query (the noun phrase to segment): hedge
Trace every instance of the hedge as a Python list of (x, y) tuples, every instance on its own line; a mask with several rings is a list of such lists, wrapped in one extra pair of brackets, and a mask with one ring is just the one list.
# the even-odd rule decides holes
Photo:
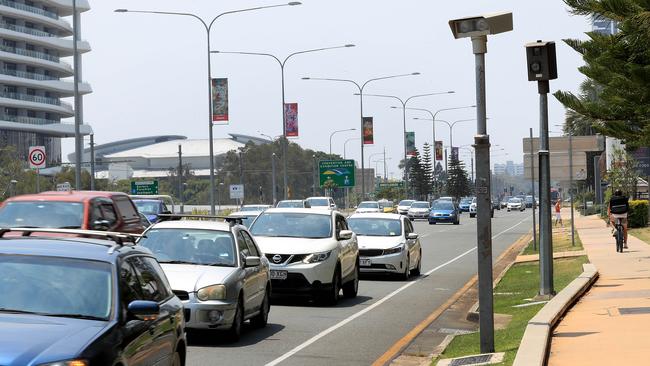
[(628, 226), (631, 228), (645, 227), (648, 226), (648, 201), (644, 200), (633, 200), (629, 202), (630, 210), (628, 217)]

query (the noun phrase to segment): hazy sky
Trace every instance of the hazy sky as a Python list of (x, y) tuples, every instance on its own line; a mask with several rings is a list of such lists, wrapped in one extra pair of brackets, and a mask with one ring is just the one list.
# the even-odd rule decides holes
[[(296, 142), (305, 147), (328, 151), (330, 132), (338, 129), (359, 128), (359, 100), (352, 85), (300, 80), (304, 76), (355, 79), (361, 82), (370, 78), (418, 71), (423, 75), (371, 83), (365, 93), (390, 94), (405, 98), (412, 95), (453, 90), (455, 94), (414, 99), (408, 106), (433, 110), (475, 104), (474, 57), (469, 39), (453, 40), (447, 21), (454, 18), (499, 11), (513, 11), (514, 31), (489, 37), (487, 60), (487, 96), (488, 130), (495, 148), (492, 162), (522, 161), (522, 137), (527, 136), (530, 127), (538, 131), (538, 95), (535, 83), (527, 81), (524, 44), (539, 39), (556, 41), (559, 79), (551, 82), (551, 90), (576, 90), (583, 78), (576, 68), (582, 64), (581, 58), (560, 40), (567, 38), (584, 38), (590, 26), (587, 19), (570, 15), (561, 0), (537, 2), (514, 0), (485, 1), (471, 0), (443, 1), (419, 0), (303, 0), (303, 5), (230, 15), (220, 18), (211, 32), (213, 50), (273, 53), (282, 58), (295, 51), (354, 43), (357, 47), (300, 55), (291, 59), (286, 65), (286, 101), (299, 103), (300, 138)], [(218, 1), (212, 0), (105, 0), (91, 2), (91, 10), (82, 15), (82, 34), (94, 49), (83, 57), (83, 77), (95, 91), (84, 99), (84, 120), (93, 127), (97, 144), (128, 138), (160, 134), (180, 134), (192, 138), (207, 138), (206, 37), (202, 26), (194, 19), (187, 17), (113, 13), (114, 9), (192, 12), (207, 20), (224, 11), (262, 5), (279, 4), (283, 1), (257, 0)], [(266, 57), (231, 55), (212, 55), (212, 77), (228, 77), (230, 89), (230, 125), (214, 127), (215, 137), (226, 137), (228, 132), (258, 135), (257, 131), (274, 136), (282, 134), (280, 71), (276, 61)], [(365, 115), (375, 117), (375, 145), (366, 148), (366, 157), (387, 147), (389, 173), (400, 176), (397, 164), (403, 153), (401, 110), (390, 109), (392, 99), (366, 97), (364, 104)], [(428, 116), (418, 112), (408, 112), (407, 131), (416, 131), (416, 144), (419, 150), (424, 142), (431, 142), (431, 122), (411, 119)], [(476, 129), (475, 122), (464, 122), (454, 127), (454, 146), (471, 145)], [(564, 108), (551, 96), (549, 100), (551, 130), (561, 130), (551, 125), (563, 123)], [(475, 109), (440, 112), (437, 118), (451, 121), (475, 118)], [(334, 135), (333, 152), (342, 154), (344, 140), (359, 136), (359, 130)], [(438, 122), (436, 135), (448, 145), (449, 127)], [(359, 159), (359, 141), (352, 141), (347, 145), (348, 157)], [(64, 155), (73, 151), (73, 141), (68, 139), (64, 141)]]

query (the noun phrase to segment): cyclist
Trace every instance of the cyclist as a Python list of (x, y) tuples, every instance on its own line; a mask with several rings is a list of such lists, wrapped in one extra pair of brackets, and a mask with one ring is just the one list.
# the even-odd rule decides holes
[(614, 193), (610, 200), (608, 207), (608, 214), (610, 222), (615, 229), (616, 219), (620, 219), (623, 226), (624, 234), (624, 248), (628, 248), (627, 243), (627, 217), (629, 209), (628, 197), (624, 195), (621, 190), (617, 189)]

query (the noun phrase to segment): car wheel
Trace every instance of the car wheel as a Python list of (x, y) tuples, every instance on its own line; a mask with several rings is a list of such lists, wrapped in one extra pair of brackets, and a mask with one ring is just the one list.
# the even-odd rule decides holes
[(459, 225), (460, 221), (458, 218), (453, 224), (455, 225)]
[(470, 218), (474, 218), (475, 216), (475, 214), (471, 214), (470, 212)]
[(229, 340), (233, 342), (237, 342), (241, 338), (241, 334), (244, 320), (244, 314), (243, 316), (244, 311), (243, 306), (241, 299), (239, 299), (236, 308), (235, 315), (233, 319), (233, 323), (228, 331), (228, 336)]
[(420, 276), (421, 272), (421, 250), (419, 256), (418, 265), (411, 271), (411, 275), (416, 276)]
[(355, 266), (355, 272), (354, 279), (343, 285), (343, 294), (345, 298), (354, 298), (357, 296), (358, 290), (359, 281), (360, 273), (360, 269), (358, 265), (358, 260)]
[(434, 225), (437, 223), (434, 221), (430, 221), (429, 224)]
[(321, 302), (327, 305), (331, 305), (332, 306), (337, 304), (339, 298), (339, 294), (341, 287), (341, 280), (340, 271), (338, 267), (335, 270), (332, 280), (332, 288), (328, 291), (323, 294), (321, 298)]
[(404, 271), (401, 275), (400, 273), (400, 279), (407, 282), (410, 276), (410, 256), (407, 255)]
[(256, 328), (263, 328), (267, 325), (268, 321), (268, 316), (270, 309), (269, 289), (267, 286), (262, 304), (261, 303), (260, 313), (254, 317), (250, 321), (252, 326)]
[(181, 357), (178, 351), (176, 351), (173, 356), (171, 365), (174, 366), (181, 366), (183, 365), (181, 359)]

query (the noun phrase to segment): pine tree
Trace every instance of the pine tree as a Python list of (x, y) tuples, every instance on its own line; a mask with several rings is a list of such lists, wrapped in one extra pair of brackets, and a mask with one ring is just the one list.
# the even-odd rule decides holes
[(431, 145), (425, 143), (423, 147), (423, 153), (421, 161), (424, 172), (424, 176), (426, 187), (426, 194), (433, 192), (433, 171), (431, 149)]
[(423, 198), (427, 193), (427, 181), (425, 171), (423, 167), (419, 151), (416, 148), (415, 155), (410, 158), (407, 165), (409, 169), (409, 184), (413, 193), (416, 197)]
[(457, 199), (469, 195), (471, 191), (469, 179), (467, 173), (464, 168), (464, 163), (458, 160), (458, 156), (452, 155), (448, 167), (447, 194)]

